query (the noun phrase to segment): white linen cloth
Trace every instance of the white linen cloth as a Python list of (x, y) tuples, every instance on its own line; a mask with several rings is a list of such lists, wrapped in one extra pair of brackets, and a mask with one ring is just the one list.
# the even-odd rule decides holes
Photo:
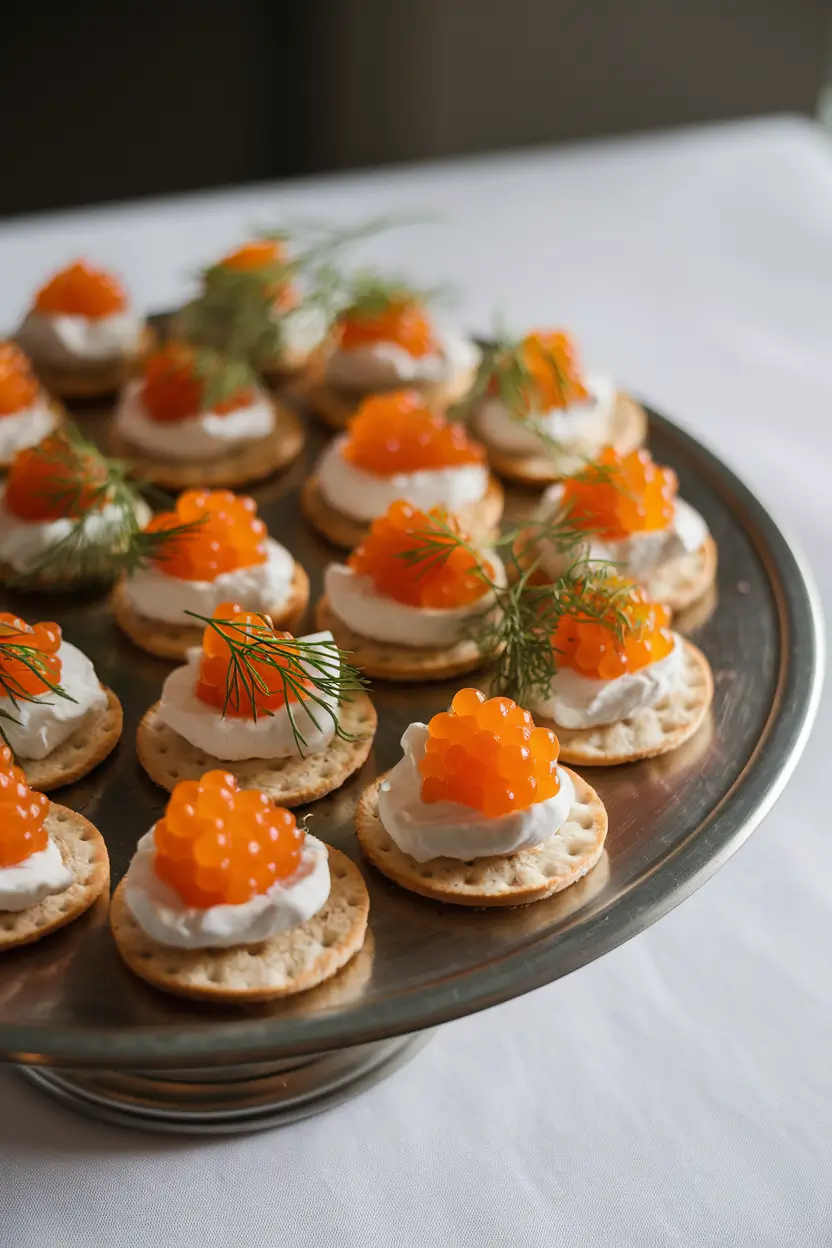
[[(832, 1243), (832, 977), (829, 972), (832, 871), (828, 777), (832, 724), (828, 699), (804, 758), (779, 804), (743, 850), (703, 889), (646, 933), (562, 982), (444, 1029), (409, 1067), (355, 1101), (317, 1119), (259, 1136), (205, 1142), (130, 1133), (72, 1117), (7, 1071), (0, 1075), (0, 1243), (12, 1248), (334, 1245), (461, 1248), (506, 1245), (579, 1248), (667, 1245), (778, 1248)], [(495, 305), (517, 326), (562, 324), (575, 331), (587, 357), (698, 434), (738, 469), (808, 553), (829, 609), (832, 586), (832, 144), (808, 121), (784, 118), (586, 145), (14, 221), (0, 228), (0, 324), (14, 324), (34, 286), (51, 268), (83, 253), (122, 272), (141, 307), (173, 305), (185, 292), (182, 276), (242, 238), (250, 227), (304, 216), (344, 221), (382, 212), (426, 208), (446, 224), (400, 230), (363, 247), (362, 259), (407, 270), (423, 284), (453, 279), (461, 293), (460, 323), (487, 331)]]

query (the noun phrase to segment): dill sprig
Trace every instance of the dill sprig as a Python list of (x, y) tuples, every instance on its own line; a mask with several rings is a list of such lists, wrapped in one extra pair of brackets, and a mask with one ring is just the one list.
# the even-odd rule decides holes
[(340, 317), (372, 318), (381, 314), (394, 302), (426, 304), (435, 302), (447, 294), (448, 286), (417, 287), (399, 275), (384, 275), (372, 270), (364, 269), (355, 273), (350, 280), (344, 294), (343, 304), (339, 313)]
[[(20, 710), (21, 703), (49, 703), (50, 695), (74, 702), (76, 701), (60, 684), (55, 682), (47, 675), (45, 654), (35, 647), (12, 639), (24, 635), (2, 622), (0, 629), (7, 630), (5, 636), (0, 636), (0, 697), (8, 700), (16, 712)], [(14, 673), (14, 664), (19, 664), (39, 679), (45, 687), (45, 693), (33, 693), (25, 689)], [(4, 727), (4, 721), (18, 725), (20, 721), (14, 713), (3, 707), (0, 711), (0, 737), (8, 746), (9, 742)]]
[(256, 695), (278, 692), (277, 687), (263, 675), (263, 668), (279, 679), (296, 747), (301, 757), (308, 743), (297, 723), (293, 708), (293, 699), (303, 706), (315, 728), (321, 730), (314, 707), (325, 713), (332, 721), (336, 735), (345, 740), (355, 740), (354, 736), (343, 729), (337, 714), (337, 705), (352, 700), (350, 695), (363, 690), (367, 683), (356, 668), (347, 662), (347, 653), (339, 649), (333, 641), (320, 640), (314, 641), (277, 636), (267, 616), (257, 613), (258, 623), (237, 623), (186, 611), (188, 615), (223, 638), (230, 652), (222, 716), (250, 704), (254, 721), (261, 714), (271, 717), (273, 710), (257, 706)]

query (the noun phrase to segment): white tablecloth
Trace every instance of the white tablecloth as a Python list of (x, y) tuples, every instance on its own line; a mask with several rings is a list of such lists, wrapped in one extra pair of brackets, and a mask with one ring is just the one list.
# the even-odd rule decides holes
[[(745, 849), (699, 893), (645, 934), (563, 982), (444, 1029), (407, 1070), (355, 1101), (319, 1119), (260, 1136), (205, 1143), (133, 1134), (74, 1118), (7, 1073), (0, 1076), (0, 1241), (5, 1248), (177, 1245), (545, 1246), (652, 1245), (810, 1246), (832, 1243), (832, 978), (829, 973), (832, 872), (828, 779), (832, 721), (828, 704), (785, 796)], [(0, 228), (0, 324), (13, 324), (34, 284), (52, 267), (84, 252), (122, 270), (141, 304), (157, 308), (182, 297), (184, 275), (255, 225), (313, 216), (344, 220), (404, 208), (434, 211), (445, 223), (399, 231), (364, 248), (364, 257), (403, 268), (424, 283), (453, 279), (460, 289), (462, 322), (487, 330), (496, 306), (516, 325), (563, 323), (575, 330), (589, 357), (699, 434), (741, 470), (807, 552), (829, 606), (832, 593), (832, 150), (828, 137), (805, 121), (779, 119), (652, 137), (17, 221)]]

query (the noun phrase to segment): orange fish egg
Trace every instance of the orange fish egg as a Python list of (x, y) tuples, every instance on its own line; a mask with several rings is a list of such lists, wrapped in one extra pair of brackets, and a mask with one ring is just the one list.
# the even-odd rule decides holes
[[(160, 423), (173, 423), (197, 416), (204, 410), (205, 382), (196, 372), (193, 350), (183, 344), (172, 344), (151, 355), (145, 367), (144, 382), (140, 392), (140, 399), (150, 418)], [(241, 388), (226, 399), (212, 406), (211, 412), (222, 415), (240, 408), (250, 406), (255, 402), (256, 394), (252, 386)]]
[(182, 781), (174, 787), (163, 817), (154, 828), (154, 867), (157, 877), (176, 891), (185, 905), (202, 909), (217, 905), (238, 905), (268, 891), (275, 883), (292, 877), (300, 864), (304, 833), (289, 810), (274, 804), (266, 793), (250, 789), (240, 791), (235, 775), (218, 770), (205, 773), (199, 781)]
[(340, 349), (347, 351), (369, 347), (382, 343), (394, 343), (416, 359), (437, 351), (438, 347), (430, 319), (417, 301), (404, 297), (393, 297), (382, 307), (377, 310), (346, 309), (339, 318), (336, 327), (336, 341)]
[(32, 406), (38, 396), (39, 386), (31, 368), (30, 361), (15, 344), (8, 342), (0, 342), (0, 417), (14, 414)]
[[(3, 680), (3, 693), (28, 698), (47, 693), (51, 687), (60, 682), (62, 664), (58, 654), (62, 635), (60, 626), (53, 622), (40, 622), (33, 626), (11, 613), (1, 612), (0, 617), (0, 674)], [(29, 654), (8, 647), (25, 647), (37, 654)]]
[[(488, 591), (488, 584), (478, 572), (479, 560), (442, 531), (447, 528), (457, 534), (462, 534), (455, 519), (438, 507), (424, 513), (403, 501), (397, 501), (380, 517), (374, 521), (367, 536), (348, 559), (348, 566), (358, 574), (370, 576), (377, 590), (388, 598), (417, 607), (445, 609), (462, 607), (480, 600)], [(449, 553), (443, 557), (437, 547), (448, 546)]]
[(0, 746), (0, 868), (15, 866), (48, 846), (48, 833), (44, 825), (50, 806), (49, 799), (42, 793), (32, 791), (27, 784), (25, 774), (22, 769), (14, 765), (13, 755), (9, 747), (4, 744)]
[[(281, 672), (288, 670), (305, 687), (312, 683), (301, 671), (292, 634), (274, 629), (267, 617), (246, 611), (237, 603), (223, 603), (218, 606), (213, 616), (219, 627), (207, 625), (204, 631), (196, 692), (199, 699), (233, 717), (255, 719), (259, 713), (270, 713), (297, 699), (296, 692), (287, 686)], [(239, 677), (239, 660), (234, 664), (229, 637), (236, 647), (243, 647), (247, 666), (256, 673), (256, 681)]]
[[(285, 265), (287, 261), (287, 253), (285, 243), (279, 240), (261, 239), (249, 241), (225, 256), (219, 263), (219, 268), (244, 273), (256, 273), (276, 265)], [(286, 311), (299, 303), (299, 296), (293, 284), (286, 279), (272, 284), (275, 304), (280, 311)]]
[[(610, 577), (603, 598), (600, 592), (595, 596), (596, 605), (605, 605), (605, 611), (562, 616), (552, 639), (559, 667), (567, 667), (589, 677), (607, 680), (638, 670), (667, 656), (673, 650), (674, 638), (670, 628), (671, 613), (667, 607), (648, 598), (644, 590), (621, 579)], [(611, 599), (609, 591), (622, 590)]]
[(633, 533), (661, 530), (673, 522), (678, 482), (673, 469), (657, 466), (647, 450), (641, 449), (622, 456), (608, 446), (589, 469), (565, 480), (561, 506), (577, 527), (608, 540), (625, 538)]
[(485, 448), (469, 439), (462, 425), (451, 422), (430, 407), (416, 391), (402, 390), (371, 396), (362, 402), (355, 417), (351, 421), (343, 453), (346, 460), (358, 468), (382, 476), (473, 464), (484, 464)]
[(548, 332), (540, 331), (528, 335), (521, 343), (520, 350), (523, 362), (531, 377), (533, 394), (529, 396), (532, 409), (545, 412), (555, 409), (561, 409), (586, 400), (588, 392), (580, 376), (574, 342), (567, 334), (561, 331)]
[(554, 797), (559, 791), (557, 768), (559, 743), (554, 731), (534, 725), (533, 717), (509, 698), (498, 697), (487, 699), (479, 690), (462, 689), (455, 695), (449, 711), (434, 716), (429, 722), (426, 752), (419, 764), (422, 800), (428, 803), (446, 801), (457, 802), (495, 818)]
[(267, 526), (258, 518), (255, 500), (224, 490), (211, 491), (191, 490), (180, 495), (173, 511), (157, 514), (147, 526), (148, 533), (159, 532), (189, 524), (196, 526), (172, 538), (162, 546), (152, 562), (168, 575), (189, 581), (213, 581), (222, 573), (263, 563), (267, 560)]
[(93, 452), (77, 445), (64, 433), (59, 432), (49, 436), (36, 446), (22, 450), (15, 455), (8, 475), (4, 503), (7, 510), (20, 519), (37, 522), (79, 517), (91, 509), (99, 510), (104, 504), (108, 475), (106, 463)]
[(116, 278), (106, 271), (92, 266), (82, 259), (57, 273), (37, 292), (34, 303), (34, 311), (47, 315), (72, 315), (81, 316), (92, 320), (99, 319), (124, 311), (128, 302), (125, 290)]

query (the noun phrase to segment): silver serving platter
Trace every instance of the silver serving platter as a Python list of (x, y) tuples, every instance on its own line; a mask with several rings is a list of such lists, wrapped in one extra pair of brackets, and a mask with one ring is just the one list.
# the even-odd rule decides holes
[[(818, 607), (804, 566), (761, 503), (717, 457), (667, 419), (650, 412), (650, 444), (655, 457), (678, 471), (683, 495), (703, 512), (719, 544), (720, 566), (717, 598), (684, 623), (715, 668), (716, 696), (711, 719), (688, 745), (664, 759), (590, 773), (608, 808), (610, 829), (605, 856), (585, 880), (553, 899), (514, 911), (474, 912), (429, 902), (396, 888), (363, 863), (353, 834), (353, 810), (361, 789), (398, 759), (404, 726), (446, 707), (459, 681), (409, 688), (378, 684), (373, 693), (381, 721), (373, 751), (362, 772), (337, 793), (310, 806), (314, 833), (348, 853), (363, 870), (371, 895), (370, 935), (363, 953), (329, 984), (285, 1003), (242, 1010), (196, 1005), (154, 991), (123, 968), (108, 933), (106, 906), (37, 945), (0, 959), (0, 1057), (22, 1064), (47, 1089), (79, 1108), (134, 1125), (190, 1131), (253, 1129), (304, 1116), (343, 1099), (402, 1064), (435, 1026), (517, 996), (576, 970), (644, 929), (695, 890), (742, 844), (780, 794), (806, 741), (819, 695), (822, 651)], [(163, 810), (165, 796), (137, 767), (134, 728), (172, 666), (135, 648), (115, 629), (104, 596), (66, 598), (5, 600), (30, 618), (57, 618), (68, 638), (92, 656), (102, 680), (116, 689), (125, 707), (125, 733), (117, 753), (86, 780), (53, 796), (91, 818), (108, 840), (114, 884), (121, 878), (137, 841)], [(311, 531), (299, 512), (298, 488), (326, 438), (310, 418), (307, 452), (287, 473), (252, 491), (273, 535), (284, 542), (310, 573), (314, 603), (326, 561), (339, 556)], [(510, 496), (510, 513), (527, 512), (534, 496)], [(106, 414), (86, 417), (87, 428), (103, 428)]]

